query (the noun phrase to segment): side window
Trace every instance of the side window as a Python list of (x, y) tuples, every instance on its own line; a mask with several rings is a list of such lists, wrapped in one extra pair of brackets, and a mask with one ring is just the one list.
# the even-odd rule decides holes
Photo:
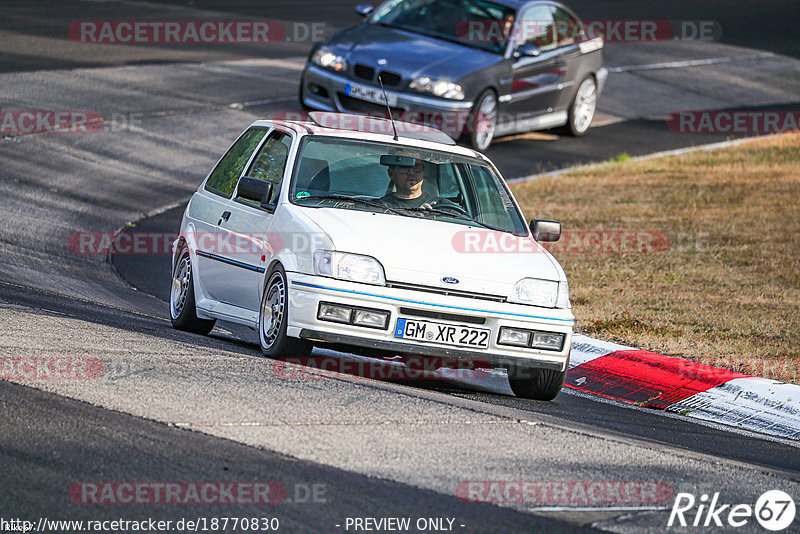
[(581, 24), (562, 8), (554, 7), (553, 12), (558, 47), (567, 46), (584, 41), (583, 34), (583, 30)]
[(528, 44), (533, 44), (542, 51), (547, 51), (556, 48), (556, 45), (553, 16), (549, 5), (537, 5), (527, 10), (519, 22), (517, 34), (517, 46)]
[(272, 195), (269, 202), (274, 204), (277, 200), (280, 192), (280, 184), (282, 180), (287, 163), (289, 150), (291, 146), (291, 137), (287, 134), (277, 131), (273, 131), (261, 148), (248, 171), (247, 176), (264, 180), (271, 182), (273, 185)]
[(478, 221), (498, 228), (510, 228), (517, 227), (513, 201), (508, 194), (490, 174), (484, 167), (459, 165), (471, 185), (470, 189), (475, 196), (476, 205), (480, 207), (478, 213), (474, 214)]
[(242, 171), (253, 152), (266, 134), (266, 130), (262, 128), (252, 128), (239, 137), (220, 161), (207, 180), (205, 190), (230, 198), (232, 195)]

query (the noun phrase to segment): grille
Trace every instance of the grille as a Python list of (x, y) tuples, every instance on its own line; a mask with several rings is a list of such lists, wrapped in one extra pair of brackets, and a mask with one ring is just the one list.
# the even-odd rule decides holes
[[(386, 110), (386, 106), (351, 97), (342, 93), (337, 93), (340, 104), (344, 111), (359, 113), (369, 113), (370, 115), (388, 117)], [(392, 108), (392, 112), (396, 118), (398, 116), (404, 111), (398, 108)]]
[(387, 71), (381, 71), (380, 76), (382, 81), (385, 86), (395, 86), (399, 85), (402, 81), (402, 77), (398, 74), (393, 72)]
[(391, 288), (413, 290), (450, 296), (454, 296), (482, 300), (487, 300), (497, 302), (506, 302), (506, 297), (502, 296), (449, 289), (427, 286), (398, 282), (391, 282), (387, 281), (386, 286)]
[(372, 81), (375, 73), (375, 69), (371, 67), (365, 65), (357, 64), (354, 68), (354, 72), (355, 76), (361, 78), (365, 80)]

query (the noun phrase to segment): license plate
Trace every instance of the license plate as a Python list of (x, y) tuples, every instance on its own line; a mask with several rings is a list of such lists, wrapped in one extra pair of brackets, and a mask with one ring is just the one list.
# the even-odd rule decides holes
[(404, 318), (398, 318), (394, 336), (398, 338), (411, 339), (418, 341), (483, 349), (488, 348), (490, 330), (459, 325), (455, 325)]
[(397, 95), (387, 93), (385, 100), (383, 92), (378, 88), (374, 88), (353, 83), (347, 83), (345, 89), (345, 94), (352, 97), (357, 98), (371, 102), (386, 105), (387, 101), (390, 107), (396, 107), (398, 100)]

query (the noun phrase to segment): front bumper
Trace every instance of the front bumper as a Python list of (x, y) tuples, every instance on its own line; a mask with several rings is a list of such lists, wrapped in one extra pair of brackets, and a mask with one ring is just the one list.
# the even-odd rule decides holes
[[(352, 81), (347, 78), (308, 63), (301, 78), (303, 104), (311, 108), (327, 111), (366, 114), (384, 113), (386, 108), (381, 105), (345, 95), (345, 86)], [(397, 104), (393, 109), (394, 119), (412, 122), (421, 122), (441, 129), (449, 133), (456, 130), (460, 133), (466, 125), (474, 103), (470, 101), (454, 101), (386, 89), (387, 95), (397, 96)], [(353, 81), (362, 85), (372, 85), (361, 81)]]
[[(574, 318), (569, 310), (547, 309), (515, 304), (435, 294), (422, 291), (373, 286), (296, 273), (287, 273), (289, 285), (290, 311), (288, 319), (288, 335), (322, 343), (355, 346), (404, 354), (435, 356), (486, 363), (496, 366), (505, 364), (564, 371), (569, 356)], [(482, 320), (477, 327), (491, 330), (488, 349), (467, 348), (394, 337), (395, 326), (399, 317), (468, 326)], [(320, 301), (381, 310), (390, 313), (388, 328), (384, 330), (318, 320), (317, 312)], [(500, 326), (523, 328), (564, 334), (564, 343), (560, 351), (515, 347), (496, 344)], [(440, 314), (435, 318), (430, 314)]]

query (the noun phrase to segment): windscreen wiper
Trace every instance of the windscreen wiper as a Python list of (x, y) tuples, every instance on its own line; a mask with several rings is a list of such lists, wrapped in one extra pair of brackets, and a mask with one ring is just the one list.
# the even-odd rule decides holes
[(508, 232), (508, 230), (492, 226), (478, 221), (467, 215), (453, 211), (448, 211), (443, 209), (431, 207), (432, 208), (416, 207), (409, 207), (405, 208), (397, 208), (399, 209), (416, 212), (430, 213), (448, 216), (471, 222), (484, 228), (504, 232)]
[(295, 200), (305, 200), (309, 199), (314, 200), (337, 200), (341, 201), (359, 203), (384, 210), (402, 216), (409, 216), (398, 209), (389, 206), (382, 202), (355, 197), (350, 197), (339, 195), (308, 195)]

